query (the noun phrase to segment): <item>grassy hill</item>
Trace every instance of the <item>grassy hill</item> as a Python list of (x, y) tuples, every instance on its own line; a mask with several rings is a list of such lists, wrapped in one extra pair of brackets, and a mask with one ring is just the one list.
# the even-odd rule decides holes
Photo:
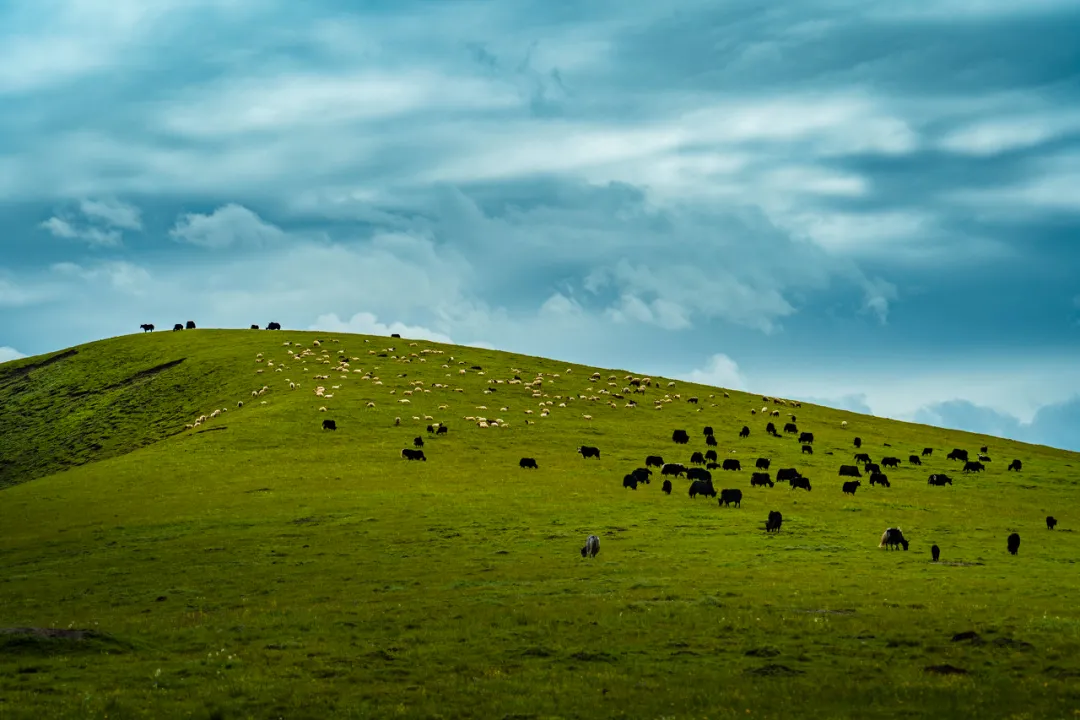
[[(124, 336), (0, 366), (0, 717), (425, 717), (429, 718), (666, 717), (1072, 717), (1080, 708), (1080, 616), (1077, 610), (1076, 453), (804, 405), (797, 408), (743, 393), (656, 378), (644, 394), (625, 393), (627, 371), (593, 368), (487, 350), (332, 333), (201, 330)], [(713, 471), (716, 488), (742, 488), (740, 509), (689, 496), (684, 478), (665, 496), (658, 478), (632, 491), (621, 480), (651, 453), (685, 464), (693, 451), (706, 451), (703, 426), (713, 426), (720, 456), (741, 459), (742, 472)], [(923, 466), (886, 470), (893, 486), (843, 495), (837, 466), (851, 462), (855, 435), (874, 460), (935, 449)], [(749, 476), (757, 457), (801, 470), (814, 489), (750, 488)], [(944, 455), (955, 446), (975, 452), (986, 444), (992, 459), (985, 473), (967, 475)], [(794, 436), (768, 437), (764, 423), (789, 421), (815, 434), (814, 455), (803, 455)], [(894, 525), (912, 542), (909, 552), (878, 550), (878, 538)], [(407, 462), (399, 454), (422, 435), (427, 462)], [(590, 561), (578, 555), (588, 533), (601, 537), (601, 553)], [(770, 509), (785, 516), (780, 534), (763, 532)], [(954, 485), (929, 487), (930, 472), (948, 472)], [(1017, 557), (1004, 549), (1011, 531), (1023, 538)], [(600, 447), (599, 461), (575, 453), (581, 444)], [(503, 419), (502, 427), (479, 428), (470, 418)], [(443, 437), (424, 431), (433, 420), (450, 427)], [(689, 445), (673, 444), (672, 430), (688, 430)], [(539, 470), (518, 469), (522, 456), (536, 457)], [(1005, 469), (1014, 457), (1025, 463), (1020, 474)], [(942, 547), (941, 563), (928, 558), (933, 543)], [(192, 428), (197, 417), (228, 409)], [(1048, 532), (1047, 514), (1062, 524)]]

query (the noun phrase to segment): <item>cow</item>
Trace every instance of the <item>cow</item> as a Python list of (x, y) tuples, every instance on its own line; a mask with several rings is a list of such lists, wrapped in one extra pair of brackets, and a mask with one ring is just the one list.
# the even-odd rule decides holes
[(721, 490), (718, 502), (720, 506), (729, 506), (733, 504), (737, 507), (741, 507), (741, 503), (742, 493), (740, 489), (725, 489)]
[(979, 454), (978, 457), (978, 461), (983, 463), (987, 462), (991, 462), (991, 458), (987, 455), (983, 454)]
[(628, 474), (624, 476), (623, 483), (623, 487), (635, 490), (637, 489), (637, 480), (632, 474)]
[(933, 448), (927, 447), (922, 450), (921, 455), (925, 457), (926, 456), (931, 456), (933, 452)]
[(725, 458), (722, 463), (722, 469), (726, 471), (741, 471), (741, 462), (737, 459), (729, 458)]
[(704, 464), (706, 461), (704, 456), (700, 451), (696, 451), (691, 455), (690, 462), (692, 464)]
[(758, 458), (756, 461), (755, 466), (757, 469), (766, 470), (770, 469), (771, 460), (768, 458)]
[(800, 488), (810, 491), (812, 490), (809, 479), (801, 476), (794, 478), (789, 482), (792, 490)]
[(719, 469), (720, 465), (716, 462), (715, 461), (711, 461), (706, 464), (706, 469), (710, 470)]
[(743, 426), (739, 434), (739, 438), (745, 438), (749, 436), (750, 430), (748, 426)]
[(277, 322), (270, 322), (266, 327), (267, 330), (281, 330), (281, 325)]
[(801, 443), (809, 444), (813, 444), (814, 440), (814, 436), (812, 432), (802, 432), (797, 440)]
[(715, 450), (710, 449), (706, 452), (704, 456), (706, 461), (716, 462), (718, 460), (718, 456)]
[(336, 430), (337, 428), (335, 420), (329, 419), (324, 419), (322, 422), (322, 430)]
[(419, 448), (424, 447), (424, 442), (423, 437), (419, 436), (413, 439), (414, 447)]
[(144, 332), (152, 332), (154, 329), (154, 325), (152, 324), (141, 324), (140, 327)]
[(664, 459), (660, 456), (653, 456), (651, 455), (646, 457), (645, 463), (646, 467), (662, 467), (664, 464)]
[(711, 481), (699, 480), (694, 480), (689, 487), (689, 498), (694, 499), (698, 494), (708, 497), (716, 497), (717, 493), (712, 484)]
[(921, 458), (917, 455), (911, 454), (908, 459), (909, 464), (914, 465), (921, 466)]
[(801, 446), (801, 452), (804, 454), (813, 454), (813, 446), (805, 444)]
[(426, 430), (429, 434), (434, 434), (436, 429), (434, 425), (431, 424), (427, 425)]
[(776, 532), (778, 533), (781, 528), (783, 518), (780, 512), (776, 511), (770, 511), (766, 524), (766, 532)]
[(980, 448), (980, 452), (983, 453), (987, 453), (988, 451), (988, 446), (985, 445)]
[(258, 330), (260, 329), (259, 325), (255, 324), (251, 324), (250, 327), (251, 330)]
[(867, 453), (855, 453), (852, 458), (858, 463), (869, 463), (873, 461)]
[(879, 465), (875, 463), (866, 463), (863, 468), (864, 472), (870, 474), (882, 471)]
[(436, 435), (444, 434), (448, 434), (448, 426), (440, 424), (436, 430)]
[(713, 435), (710, 435), (705, 438), (706, 445), (711, 447), (715, 447), (718, 445), (717, 441)]
[(662, 487), (663, 492), (670, 495), (672, 489), (672, 485), (670, 480), (664, 480)]
[(944, 474), (931, 474), (928, 479), (928, 484), (935, 486), (943, 486), (947, 484), (952, 485), (952, 479)]
[(681, 464), (677, 463), (667, 463), (662, 466), (661, 471), (662, 476), (672, 475), (679, 477), (687, 472), (686, 468)]
[(672, 435), (672, 439), (674, 443), (681, 444), (687, 444), (689, 441), (689, 436), (685, 430), (675, 430)]
[(891, 487), (887, 475), (879, 472), (877, 473), (872, 473), (869, 480), (869, 484), (872, 486), (878, 484), (887, 487)]
[(1007, 538), (1007, 550), (1013, 555), (1017, 555), (1020, 544), (1020, 536), (1014, 532)]
[(1047, 529), (1052, 530), (1056, 527), (1057, 521), (1054, 517), (1050, 516), (1046, 516), (1046, 521)]
[(903, 536), (902, 531), (898, 528), (888, 528), (881, 537), (879, 548), (895, 549), (901, 544), (906, 552), (909, 546), (908, 542)]
[(689, 397), (688, 399), (687, 397), (687, 402), (693, 404), (698, 404), (699, 401), (697, 397)]
[(1021, 471), (1022, 467), (1022, 462), (1018, 459), (1014, 459), (1008, 467), (1008, 471)]
[(938, 562), (940, 555), (940, 549), (935, 543), (931, 548), (932, 562)]
[(599, 538), (595, 535), (588, 535), (585, 545), (581, 550), (581, 556), (592, 558), (598, 554), (600, 549)]
[(895, 457), (886, 457), (881, 460), (881, 466), (891, 468), (898, 468), (900, 463), (900, 459)]
[(649, 469), (638, 467), (631, 474), (636, 478), (639, 484), (651, 484), (651, 480), (650, 478), (652, 473)]
[(524, 457), (519, 460), (519, 467), (523, 469), (538, 469), (538, 465), (535, 459), (530, 457)]
[(414, 460), (427, 461), (423, 451), (424, 450), (403, 449), (401, 452), (401, 456), (407, 460), (411, 461)]
[(763, 486), (774, 487), (774, 483), (771, 479), (769, 473), (765, 472), (753, 472), (750, 483), (752, 487)]
[(861, 477), (861, 474), (857, 466), (851, 465), (841, 465), (839, 469), (839, 477)]
[(789, 423), (791, 422), (785, 424), (784, 429), (784, 433), (794, 434), (798, 432), (797, 427), (795, 423)]
[(190, 330), (196, 329), (196, 325), (195, 325), (194, 321), (188, 320), (185, 325), (185, 329)]
[(844, 494), (850, 494), (854, 496), (858, 487), (861, 486), (861, 481), (855, 480), (857, 481), (844, 482), (842, 488)]
[(796, 468), (784, 468), (777, 470), (776, 479), (779, 482), (787, 481), (789, 482), (795, 478), (800, 477), (800, 476)]
[(702, 480), (710, 482), (712, 481), (712, 476), (710, 471), (704, 468), (688, 468), (686, 472), (686, 478), (689, 480)]
[(600, 452), (598, 448), (589, 446), (580, 446), (577, 451), (585, 459), (592, 457), (600, 458)]
[(714, 435), (714, 431), (712, 427), (713, 426), (705, 426), (703, 432), (704, 436), (710, 436)]
[(184, 330), (184, 326), (180, 323), (174, 324), (173, 331), (180, 331)]
[(767, 434), (774, 436), (778, 436), (776, 429), (775, 424), (771, 422), (768, 422), (765, 430)]
[(862, 441), (860, 437), (855, 437), (853, 440), (853, 444), (855, 448), (861, 448)]
[(967, 462), (969, 458), (966, 450), (956, 448), (947, 455), (947, 459), (954, 460), (961, 460)]
[(402, 336), (398, 333), (392, 333), (391, 336), (391, 338), (395, 338), (400, 339), (401, 337)]
[(973, 461), (966, 461), (962, 472), (980, 472), (985, 470), (985, 466), (981, 462)]

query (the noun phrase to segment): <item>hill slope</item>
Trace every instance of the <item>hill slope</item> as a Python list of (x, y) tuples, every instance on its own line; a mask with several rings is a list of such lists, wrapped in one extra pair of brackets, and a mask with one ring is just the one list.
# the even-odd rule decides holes
[[(644, 393), (627, 392), (626, 372), (592, 368), (472, 348), (328, 333), (199, 330), (120, 337), (0, 366), (0, 564), (0, 628), (91, 628), (104, 635), (78, 638), (0, 631), (0, 712), (42, 716), (251, 714), (450, 717), (753, 714), (811, 717), (888, 717), (901, 702), (908, 717), (1070, 713), (1076, 701), (1067, 679), (1080, 673), (1075, 567), (1076, 454), (806, 405), (796, 408), (752, 395), (654, 378)], [(622, 489), (622, 478), (652, 454), (687, 464), (692, 451), (705, 451), (704, 425), (714, 427), (719, 457), (741, 459), (743, 471), (713, 471), (716, 488), (741, 488), (741, 508), (688, 498), (685, 478), (666, 496), (658, 478), (636, 490)], [(861, 486), (853, 497), (840, 492), (839, 464), (851, 464), (855, 435), (875, 461), (888, 453), (903, 459), (886, 488)], [(749, 475), (758, 456), (811, 478), (813, 491), (749, 486)], [(976, 452), (989, 445), (987, 472), (967, 475), (943, 456), (955, 446)], [(790, 412), (815, 438), (813, 455), (804, 455), (794, 435), (767, 436), (765, 422), (784, 427)], [(912, 544), (908, 553), (878, 550), (877, 539), (888, 526), (901, 526)], [(587, 533), (601, 536), (601, 554), (588, 562), (577, 554)], [(428, 461), (408, 463), (399, 455), (420, 435)], [(769, 510), (782, 511), (785, 525), (776, 536), (762, 531)], [(1016, 530), (1024, 538), (1019, 556), (1005, 553), (1005, 537)], [(930, 472), (947, 472), (955, 484), (929, 488)], [(919, 468), (905, 461), (926, 446), (935, 449)], [(582, 444), (600, 447), (599, 460), (575, 454)], [(430, 421), (449, 425), (445, 437), (426, 433)], [(929, 544), (941, 545), (943, 563), (929, 563)], [(690, 444), (673, 444), (673, 429), (688, 430)], [(518, 469), (520, 457), (536, 457), (538, 470)], [(503, 420), (502, 427), (477, 427), (477, 417)], [(1045, 530), (1048, 513), (1062, 520), (1058, 531)], [(1005, 470), (1014, 457), (1025, 463), (1020, 474)], [(980, 637), (952, 642), (953, 634), (968, 630)], [(199, 416), (229, 410), (186, 430)]]

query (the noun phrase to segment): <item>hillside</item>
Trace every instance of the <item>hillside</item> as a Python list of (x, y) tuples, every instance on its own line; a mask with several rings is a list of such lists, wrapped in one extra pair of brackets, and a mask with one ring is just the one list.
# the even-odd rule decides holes
[[(547, 717), (835, 716), (889, 717), (902, 705), (907, 717), (1066, 715), (1076, 708), (1080, 617), (1076, 612), (1075, 453), (658, 378), (634, 393), (627, 372), (429, 342), (330, 333), (200, 330), (130, 335), (0, 365), (0, 599), (0, 717), (251, 716)], [(718, 457), (740, 459), (742, 471), (712, 470), (715, 487), (742, 489), (740, 508), (688, 497), (685, 477), (666, 496), (657, 468), (651, 484), (624, 490), (622, 478), (653, 454), (688, 465), (692, 451), (706, 452), (705, 425), (714, 427)], [(854, 496), (842, 494), (838, 466), (852, 463), (856, 435), (871, 458), (900, 457), (889, 488), (861, 486)], [(749, 485), (758, 456), (810, 478), (812, 491)], [(986, 445), (986, 472), (966, 474), (945, 454)], [(794, 434), (766, 435), (765, 424), (791, 422), (814, 434), (813, 455), (804, 454)], [(878, 538), (894, 525), (911, 541), (909, 552), (878, 550)], [(587, 561), (578, 552), (588, 534), (600, 536), (601, 553)], [(424, 439), (425, 463), (401, 459), (418, 435)], [(99, 636), (46, 637), (45, 628), (94, 630)], [(771, 509), (785, 517), (779, 534), (763, 531)], [(1007, 554), (1004, 539), (1014, 531), (1023, 538), (1018, 556)], [(931, 488), (929, 473), (948, 473), (954, 484)], [(600, 448), (599, 460), (575, 453), (581, 444)], [(672, 443), (675, 428), (689, 432), (688, 445)], [(538, 470), (519, 469), (521, 457), (535, 457)], [(435, 421), (449, 427), (445, 436), (425, 431)], [(942, 563), (928, 561), (934, 542), (942, 548)], [(1047, 531), (1045, 516), (1057, 516), (1059, 529)]]

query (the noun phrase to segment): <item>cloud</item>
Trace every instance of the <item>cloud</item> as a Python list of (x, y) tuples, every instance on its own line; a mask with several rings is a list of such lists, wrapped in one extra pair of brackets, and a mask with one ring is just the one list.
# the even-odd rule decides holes
[(85, 241), (92, 246), (101, 247), (118, 247), (121, 243), (121, 234), (114, 230), (104, 230), (92, 227), (78, 228), (72, 225), (69, 221), (56, 217), (52, 217), (41, 224), (41, 227), (49, 231), (53, 236), (68, 239), (79, 239)]
[(867, 402), (867, 396), (863, 393), (855, 393), (838, 397), (826, 398), (821, 398), (809, 396), (801, 398), (801, 401), (805, 402), (867, 415), (874, 415), (870, 406)]
[(241, 245), (256, 248), (284, 239), (284, 233), (278, 228), (261, 220), (257, 214), (240, 205), (229, 203), (208, 214), (188, 213), (179, 218), (169, 234), (174, 240), (211, 249), (224, 249), (234, 245)]
[(80, 210), (86, 217), (99, 220), (112, 227), (137, 231), (142, 229), (141, 213), (138, 208), (115, 200), (81, 200), (80, 205)]
[(1015, 416), (964, 400), (953, 400), (931, 404), (919, 410), (915, 416), (917, 422), (946, 427), (1044, 445), (1080, 452), (1080, 394), (1069, 399), (1040, 407), (1030, 422), (1022, 422)]
[(320, 315), (308, 329), (335, 332), (380, 335), (389, 338), (391, 334), (396, 333), (400, 334), (403, 340), (413, 339), (417, 340), (422, 339), (440, 343), (453, 344), (452, 340), (447, 336), (424, 327), (410, 326), (400, 322), (394, 322), (388, 325), (380, 322), (374, 314), (366, 312), (355, 313), (348, 321), (343, 321), (334, 313)]
[(72, 220), (58, 216), (54, 216), (41, 223), (40, 227), (46, 229), (55, 237), (67, 239), (78, 239), (86, 242), (92, 247), (107, 247), (114, 248), (122, 245), (122, 235), (120, 230), (142, 230), (141, 214), (138, 208), (113, 199), (99, 200), (84, 199), (79, 202), (79, 211), (89, 225), (77, 226)]
[(728, 389), (747, 390), (747, 381), (736, 362), (727, 355), (722, 353), (718, 353), (711, 356), (705, 366), (677, 377), (685, 381)]
[(4, 346), (0, 346), (0, 363), (3, 363), (22, 358), (27, 357), (25, 354), (21, 353), (13, 348)]

